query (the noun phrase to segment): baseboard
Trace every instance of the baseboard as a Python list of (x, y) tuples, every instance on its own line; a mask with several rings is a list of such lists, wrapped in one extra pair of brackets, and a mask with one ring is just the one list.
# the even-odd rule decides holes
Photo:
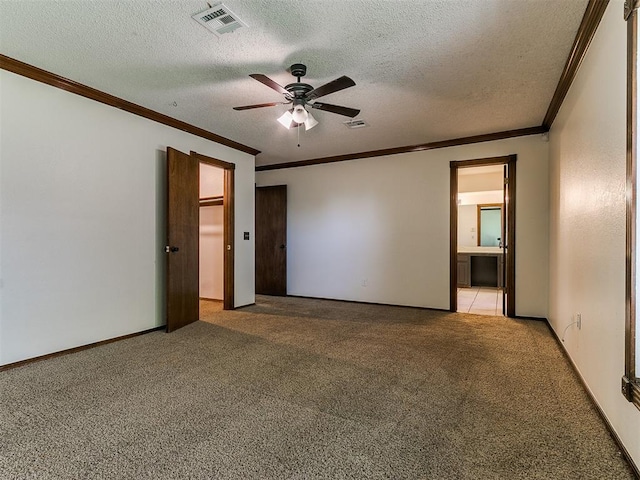
[(154, 328), (105, 340), (67, 349), (61, 351), (55, 352), (8, 364), (0, 366), (0, 372), (19, 367), (29, 364), (69, 354), (75, 353), (108, 344), (142, 335), (156, 331), (165, 329), (165, 325), (154, 327)]
[(306, 299), (318, 300), (322, 300), (347, 303), (366, 305), (386, 306), (395, 307), (409, 308), (413, 309), (434, 311), (443, 312), (450, 312), (449, 308), (443, 309), (431, 307), (424, 307), (407, 305), (372, 302), (349, 300), (331, 298), (319, 297), (306, 296), (298, 295), (289, 295), (288, 293), (287, 297)]
[(523, 316), (521, 316), (517, 315), (513, 318), (520, 320), (526, 320), (541, 321), (547, 323), (548, 326), (548, 319), (544, 317)]
[[(317, 297), (298, 295), (292, 295), (288, 294), (287, 297), (299, 298), (306, 299), (323, 300), (357, 304), (399, 307), (433, 311), (441, 312), (462, 313), (464, 312), (451, 312), (451, 310), (447, 308), (424, 307), (408, 305), (373, 302), (358, 301), (321, 297)], [(524, 320), (531, 320), (548, 322), (546, 318), (542, 317), (522, 316), (516, 316), (515, 319)]]
[(585, 391), (608, 429), (610, 435), (615, 442), (625, 458), (627, 462), (633, 470), (637, 478), (640, 479), (640, 468), (636, 464), (623, 443), (594, 396), (573, 360), (569, 354), (563, 343), (547, 319), (546, 324), (559, 346), (565, 357), (571, 366), (582, 385)]
[(254, 303), (252, 303), (236, 307), (234, 307), (234, 310), (237, 310), (249, 307), (254, 306), (256, 305), (255, 301)]

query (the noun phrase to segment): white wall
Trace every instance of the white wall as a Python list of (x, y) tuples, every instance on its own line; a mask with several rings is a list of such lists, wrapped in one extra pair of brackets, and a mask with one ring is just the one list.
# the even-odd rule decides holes
[[(254, 231), (254, 160), (252, 156), (192, 135), (4, 71), (0, 71), (0, 172), (0, 365), (163, 325), (164, 228), (165, 154), (168, 145), (187, 153), (192, 150), (236, 164), (236, 238), (242, 238), (241, 231)], [(236, 246), (236, 305), (254, 303), (254, 247), (252, 241), (237, 241)]]
[(225, 169), (204, 163), (200, 163), (199, 168), (199, 192), (200, 198), (216, 197), (224, 195), (224, 170)]
[(459, 170), (458, 177), (458, 192), (476, 192), (502, 190), (504, 185), (504, 174), (500, 166), (498, 171), (488, 173), (484, 173), (484, 170), (488, 167), (468, 167)]
[(217, 205), (215, 206), (200, 206), (200, 220), (199, 245), (200, 249), (199, 264), (199, 293), (200, 297), (214, 300), (223, 300), (224, 296), (224, 241), (223, 205)]
[(449, 309), (449, 161), (517, 154), (517, 245), (516, 274), (518, 279), (516, 314), (543, 317), (547, 316), (548, 240), (548, 145), (538, 135), (472, 145), (305, 167), (259, 172), (255, 173), (258, 185), (288, 184), (288, 294)]
[(500, 190), (484, 191), (460, 193), (458, 195), (458, 205), (474, 205), (496, 203), (503, 203), (503, 199), (504, 193), (502, 189)]
[[(199, 256), (199, 297), (217, 300), (223, 300), (224, 296), (224, 224), (223, 205), (200, 207)], [(224, 169), (206, 164), (200, 163), (200, 198), (206, 198), (224, 196)]]
[(458, 246), (477, 246), (477, 204), (463, 205), (461, 203), (458, 207)]
[(620, 394), (620, 384), (624, 371), (625, 315), (625, 231), (626, 31), (621, 0), (610, 3), (574, 82), (552, 127), (550, 134), (550, 181), (551, 189), (550, 254), (550, 299), (549, 322), (560, 336), (577, 312), (582, 314), (582, 329), (568, 328), (564, 345), (597, 401), (637, 464), (640, 464), (640, 412)]

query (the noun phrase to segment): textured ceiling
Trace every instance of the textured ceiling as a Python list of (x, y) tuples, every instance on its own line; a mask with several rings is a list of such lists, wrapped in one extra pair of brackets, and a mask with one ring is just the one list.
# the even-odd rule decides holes
[[(208, 7), (205, 1), (20, 1), (0, 0), (0, 53), (187, 122), (262, 151), (255, 160), (258, 165), (292, 161), (417, 144), (541, 125), (567, 58), (588, 0), (230, 0), (223, 2), (249, 26), (218, 38), (190, 17)], [(322, 98), (323, 102), (357, 108), (370, 127), (351, 130), (342, 125), (349, 118), (313, 109), (313, 114), (321, 124), (308, 132), (300, 131), (301, 147), (297, 148), (297, 129), (287, 130), (275, 121), (287, 107), (283, 106), (234, 112), (232, 106), (281, 101), (281, 95), (247, 76), (252, 73), (264, 73), (283, 86), (295, 80), (286, 69), (296, 61), (308, 65), (308, 73), (303, 81), (317, 87), (342, 75), (350, 76), (358, 85)]]

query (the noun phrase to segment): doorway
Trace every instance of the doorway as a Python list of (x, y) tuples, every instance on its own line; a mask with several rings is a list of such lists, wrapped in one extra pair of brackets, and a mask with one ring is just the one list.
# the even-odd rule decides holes
[(450, 310), (487, 315), (504, 315), (515, 318), (515, 191), (516, 155), (501, 157), (451, 162), (450, 251)]
[(205, 163), (199, 162), (199, 283), (200, 319), (211, 315), (223, 310), (224, 286), (224, 169)]
[(167, 262), (166, 271), (166, 331), (170, 332), (199, 320), (199, 232), (200, 228), (199, 215), (199, 188), (200, 164), (207, 164), (223, 169), (223, 253), (223, 309), (234, 309), (234, 181), (235, 165), (193, 152), (186, 154), (169, 147), (167, 151), (167, 241), (165, 249)]
[(190, 155), (198, 161), (200, 166), (209, 167), (215, 167), (223, 171), (222, 180), (222, 198), (205, 199), (205, 206), (208, 200), (212, 205), (222, 201), (222, 235), (223, 253), (222, 257), (223, 265), (222, 293), (224, 310), (231, 310), (235, 308), (235, 301), (234, 297), (235, 283), (234, 265), (235, 259), (234, 251), (235, 207), (235, 164), (227, 162), (210, 157), (191, 151)]
[[(501, 246), (503, 213), (503, 203), (495, 203), (493, 204), (477, 204), (477, 246)], [(502, 187), (503, 178), (500, 174), (501, 168), (498, 172), (498, 180)], [(477, 169), (470, 168), (459, 172), (460, 173)]]

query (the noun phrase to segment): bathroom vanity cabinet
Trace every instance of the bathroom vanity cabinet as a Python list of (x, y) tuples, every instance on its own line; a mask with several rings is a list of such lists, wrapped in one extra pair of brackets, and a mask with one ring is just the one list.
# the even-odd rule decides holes
[(502, 251), (486, 251), (480, 250), (481, 246), (477, 251), (472, 251), (458, 252), (457, 257), (457, 283), (458, 287), (470, 287), (481, 286), (503, 288), (503, 278), (504, 260)]

